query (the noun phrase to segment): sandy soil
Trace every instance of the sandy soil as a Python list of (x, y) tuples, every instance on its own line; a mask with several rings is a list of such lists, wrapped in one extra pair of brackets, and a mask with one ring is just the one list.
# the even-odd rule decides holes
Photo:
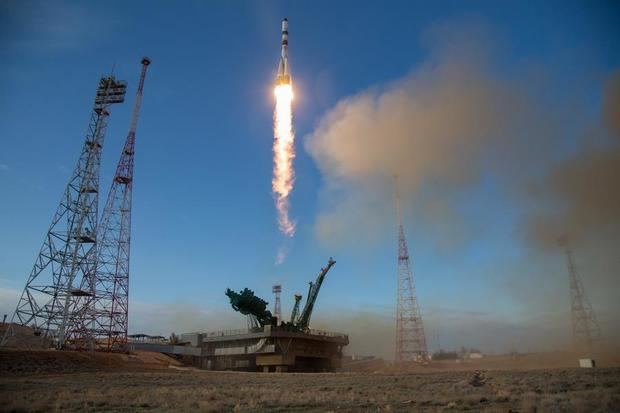
[[(508, 355), (488, 355), (481, 359), (473, 360), (457, 360), (434, 361), (428, 365), (413, 364), (405, 367), (406, 372), (421, 372), (462, 371), (485, 370), (518, 370), (557, 369), (570, 369), (578, 367), (578, 359), (586, 357), (579, 353), (563, 352), (555, 352), (553, 353), (535, 353)], [(345, 362), (343, 366), (345, 371), (360, 371), (373, 372), (377, 371), (390, 372), (402, 372), (403, 369), (391, 365), (381, 359), (370, 359), (357, 361)], [(620, 367), (620, 354), (611, 352), (599, 352), (594, 355), (598, 367)]]
[[(204, 411), (329, 412), (481, 411), (498, 412), (620, 412), (620, 368), (580, 369), (555, 369), (520, 371), (485, 370), (481, 371), (373, 372), (355, 372), (312, 374), (296, 374), (212, 372), (180, 367), (175, 361), (162, 355), (144, 354), (133, 356), (60, 352), (0, 352), (0, 411)], [(58, 361), (58, 354), (68, 359)]]
[(53, 350), (39, 350), (33, 351), (25, 350), (0, 351), (0, 375), (5, 378), (26, 375), (51, 375), (91, 372), (118, 371), (140, 371), (156, 369), (166, 369), (170, 366), (183, 366), (180, 362), (163, 354), (147, 352), (138, 352), (130, 354), (98, 353), (65, 351)]

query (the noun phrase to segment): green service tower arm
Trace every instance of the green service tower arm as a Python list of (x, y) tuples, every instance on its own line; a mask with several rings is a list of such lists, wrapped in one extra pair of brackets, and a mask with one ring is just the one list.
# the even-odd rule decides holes
[(274, 318), (271, 312), (267, 308), (268, 302), (256, 296), (252, 290), (246, 288), (238, 293), (229, 289), (227, 289), (225, 294), (229, 297), (232, 308), (240, 313), (252, 317), (261, 326), (273, 324)]
[(296, 324), (299, 329), (304, 330), (308, 328), (314, 305), (319, 292), (320, 288), (327, 273), (330, 269), (336, 262), (331, 256), (326, 267), (322, 268), (315, 282), (313, 283), (310, 282), (309, 292), (305, 306)]
[(294, 297), (295, 303), (292, 312), (291, 316), (290, 321), (291, 324), (295, 324), (296, 319), (298, 316), (299, 312), (300, 304), (302, 297), (300, 294), (295, 294)]

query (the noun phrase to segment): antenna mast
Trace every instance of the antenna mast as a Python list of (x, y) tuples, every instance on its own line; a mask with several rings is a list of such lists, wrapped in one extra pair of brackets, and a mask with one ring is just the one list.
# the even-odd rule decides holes
[(15, 311), (1, 344), (5, 344), (13, 333), (13, 323), (33, 328), (36, 334), (54, 341), (59, 348), (87, 341), (84, 317), (90, 311), (88, 307), (95, 292), (94, 278), (96, 264), (100, 159), (111, 105), (124, 102), (126, 83), (115, 79), (112, 74), (99, 80), (88, 129), (80, 156), (55, 213)]
[(395, 362), (400, 363), (410, 361), (424, 361), (428, 359), (428, 353), (423, 323), (416, 294), (410, 263), (409, 254), (403, 226), (398, 179), (394, 176), (396, 210), (398, 222), (398, 258), (397, 271), (398, 275), (396, 325)]
[(566, 262), (569, 276), (572, 324), (574, 344), (578, 351), (583, 352), (591, 353), (593, 348), (593, 342), (601, 337), (601, 330), (587, 296), (573, 260), (573, 256), (568, 237), (564, 236), (558, 239), (559, 246), (563, 247), (566, 257)]
[(127, 342), (130, 247), (132, 195), (136, 130), (142, 101), (143, 89), (147, 68), (151, 61), (145, 56), (141, 61), (142, 67), (129, 129), (103, 213), (98, 233), (99, 238), (96, 280), (97, 293), (94, 300), (93, 311), (90, 315), (91, 331), (99, 349), (111, 351), (122, 349)]
[(277, 321), (277, 325), (281, 324), (282, 319), (281, 312), (281, 296), (282, 286), (278, 284), (279, 285), (273, 285), (272, 290), (275, 296), (274, 309), (274, 314), (273, 314)]

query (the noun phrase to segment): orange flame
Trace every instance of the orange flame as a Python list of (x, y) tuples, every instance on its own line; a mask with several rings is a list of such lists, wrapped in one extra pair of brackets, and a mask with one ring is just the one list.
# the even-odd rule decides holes
[(274, 164), (272, 186), (278, 212), (278, 221), (280, 231), (286, 235), (292, 237), (295, 232), (295, 223), (290, 219), (288, 210), (290, 205), (288, 197), (293, 188), (295, 177), (292, 162), (295, 157), (294, 144), (294, 134), (292, 124), (292, 107), (293, 93), (291, 84), (280, 84), (276, 86), (274, 91), (276, 102), (274, 113), (274, 143), (273, 147), (274, 157)]

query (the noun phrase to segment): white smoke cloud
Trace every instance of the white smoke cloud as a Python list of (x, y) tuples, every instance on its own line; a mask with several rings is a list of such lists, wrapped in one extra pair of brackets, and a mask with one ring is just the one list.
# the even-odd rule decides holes
[[(314, 131), (305, 138), (307, 150), (321, 172), (324, 184), (320, 192), (320, 209), (313, 228), (319, 242), (332, 248), (356, 248), (360, 242), (375, 243), (395, 234), (392, 174), (398, 174), (406, 213), (412, 208), (417, 221), (425, 225), (425, 239), (433, 238), (438, 246), (466, 247), (483, 228), (484, 222), (468, 225), (460, 201), (478, 189), (484, 179), (492, 179), (502, 200), (519, 214), (514, 230), (516, 245), (525, 248), (514, 268), (498, 266), (493, 279), (482, 287), (493, 299), (515, 305), (516, 321), (499, 317), (470, 323), (475, 334), (497, 344), (500, 331), (521, 330), (531, 348), (567, 340), (556, 320), (569, 320), (568, 287), (564, 274), (563, 259), (555, 250), (534, 251), (565, 232), (579, 241), (582, 276), (607, 333), (616, 330), (620, 308), (606, 291), (619, 289), (617, 249), (620, 244), (620, 206), (617, 189), (620, 185), (618, 146), (620, 87), (616, 74), (607, 82), (579, 84), (578, 79), (568, 87), (540, 71), (533, 71), (526, 67), (502, 67), (493, 61), (494, 46), (482, 39), (494, 37), (456, 27), (450, 30), (443, 27), (431, 35), (429, 58), (403, 78), (343, 99), (322, 117)], [(602, 114), (591, 112), (591, 91), (603, 88)], [(548, 280), (551, 296), (545, 297), (537, 292), (542, 280)], [(488, 255), (481, 260), (500, 264), (501, 258)], [(488, 209), (489, 216), (501, 216), (505, 211)], [(549, 260), (560, 264), (549, 270), (544, 263)], [(479, 274), (468, 274), (473, 279), (484, 282)], [(457, 323), (449, 327), (454, 331), (462, 331)], [(545, 329), (559, 332), (545, 334)]]
[(531, 79), (502, 76), (482, 48), (474, 46), (464, 33), (460, 38), (466, 43), (462, 49), (455, 47), (453, 39), (431, 53), (428, 61), (405, 77), (387, 86), (370, 90), (342, 100), (321, 119), (316, 129), (306, 139), (306, 148), (323, 174), (325, 185), (322, 191), (323, 207), (315, 223), (315, 232), (322, 243), (335, 244), (380, 232), (379, 227), (393, 228), (393, 209), (391, 176), (397, 173), (404, 197), (424, 196), (416, 206), (416, 213), (445, 227), (453, 225), (445, 217), (458, 219), (451, 204), (455, 195), (478, 184), (484, 171), (507, 177), (526, 170), (534, 171), (549, 160), (548, 156), (532, 156), (533, 152), (539, 154), (550, 153), (562, 135), (556, 131), (561, 124), (562, 111), (546, 111), (547, 102), (534, 94), (534, 85)]

